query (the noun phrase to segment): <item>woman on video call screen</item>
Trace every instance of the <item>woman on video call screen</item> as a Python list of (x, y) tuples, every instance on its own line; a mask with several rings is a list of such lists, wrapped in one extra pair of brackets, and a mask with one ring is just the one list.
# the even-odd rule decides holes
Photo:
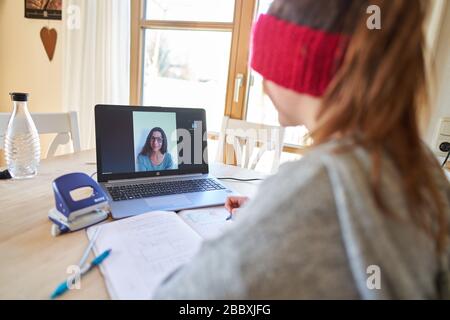
[(173, 162), (171, 154), (167, 151), (168, 147), (167, 137), (164, 131), (161, 128), (157, 127), (151, 130), (147, 137), (145, 144), (142, 149), (138, 156), (137, 161), (138, 167), (138, 171), (158, 171), (169, 170), (173, 168)]

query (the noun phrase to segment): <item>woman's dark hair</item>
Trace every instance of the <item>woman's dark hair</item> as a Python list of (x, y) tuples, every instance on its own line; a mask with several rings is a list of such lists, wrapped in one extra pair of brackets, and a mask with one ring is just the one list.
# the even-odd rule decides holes
[(151, 145), (151, 139), (153, 135), (153, 133), (158, 132), (160, 132), (162, 137), (162, 142), (161, 153), (163, 154), (167, 153), (167, 147), (168, 143), (167, 142), (167, 138), (165, 133), (161, 128), (157, 127), (154, 127), (150, 132), (147, 137), (145, 144), (140, 154), (146, 156), (151, 155), (152, 150)]

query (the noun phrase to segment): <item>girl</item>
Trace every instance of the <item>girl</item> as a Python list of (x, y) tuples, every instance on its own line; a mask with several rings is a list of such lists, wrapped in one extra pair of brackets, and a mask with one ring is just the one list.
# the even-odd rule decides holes
[[(423, 27), (425, 13), (424, 2), (417, 0), (380, 0), (376, 1), (348, 0), (275, 0), (267, 14), (260, 17), (254, 29), (252, 55), (252, 68), (263, 76), (265, 89), (277, 108), (282, 126), (307, 125), (315, 142), (301, 161), (284, 164), (277, 175), (262, 183), (257, 197), (247, 202), (245, 198), (230, 199), (227, 204), (229, 209), (241, 206), (239, 218), (234, 228), (219, 238), (205, 243), (197, 256), (162, 285), (157, 292), (156, 298), (261, 299), (427, 299), (444, 298), (447, 291), (448, 221), (450, 213), (450, 186), (436, 160), (420, 139), (418, 124), (419, 107), (424, 105), (426, 94)], [(369, 30), (367, 8), (372, 3), (381, 9), (381, 30)]]

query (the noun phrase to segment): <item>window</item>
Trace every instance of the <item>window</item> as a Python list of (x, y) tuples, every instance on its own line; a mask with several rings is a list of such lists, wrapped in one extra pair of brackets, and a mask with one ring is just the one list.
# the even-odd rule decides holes
[(207, 110), (207, 126), (214, 131), (220, 131), (221, 117), (224, 113), (225, 107), (226, 93), (230, 54), (231, 32), (176, 30), (146, 30), (145, 35), (142, 101), (144, 105), (148, 105), (178, 107), (201, 107)]
[(132, 71), (131, 88), (132, 104), (171, 107), (198, 107), (206, 109), (208, 130), (212, 132), (220, 132), (223, 114), (232, 115), (237, 107), (234, 99), (235, 74), (246, 72), (248, 45), (255, 0), (132, 0), (133, 21), (132, 32)]
[[(276, 112), (269, 99), (262, 91), (262, 78), (257, 74), (250, 71), (249, 64), (249, 56), (252, 24), (259, 13), (266, 12), (273, 0), (132, 0), (131, 97), (131, 104), (140, 105), (174, 107), (200, 107), (206, 109), (208, 129), (211, 137), (216, 137), (219, 132), (223, 114), (233, 118), (268, 124), (278, 124)], [(288, 128), (286, 142), (297, 146), (303, 143), (304, 128)], [(299, 149), (287, 147), (287, 151), (296, 153)]]

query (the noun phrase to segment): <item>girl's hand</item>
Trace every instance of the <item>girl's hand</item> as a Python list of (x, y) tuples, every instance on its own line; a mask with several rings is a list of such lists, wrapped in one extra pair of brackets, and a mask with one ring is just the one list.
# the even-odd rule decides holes
[(225, 208), (232, 214), (234, 214), (236, 211), (238, 209), (246, 203), (249, 199), (248, 197), (236, 196), (232, 196), (228, 197), (225, 204)]

